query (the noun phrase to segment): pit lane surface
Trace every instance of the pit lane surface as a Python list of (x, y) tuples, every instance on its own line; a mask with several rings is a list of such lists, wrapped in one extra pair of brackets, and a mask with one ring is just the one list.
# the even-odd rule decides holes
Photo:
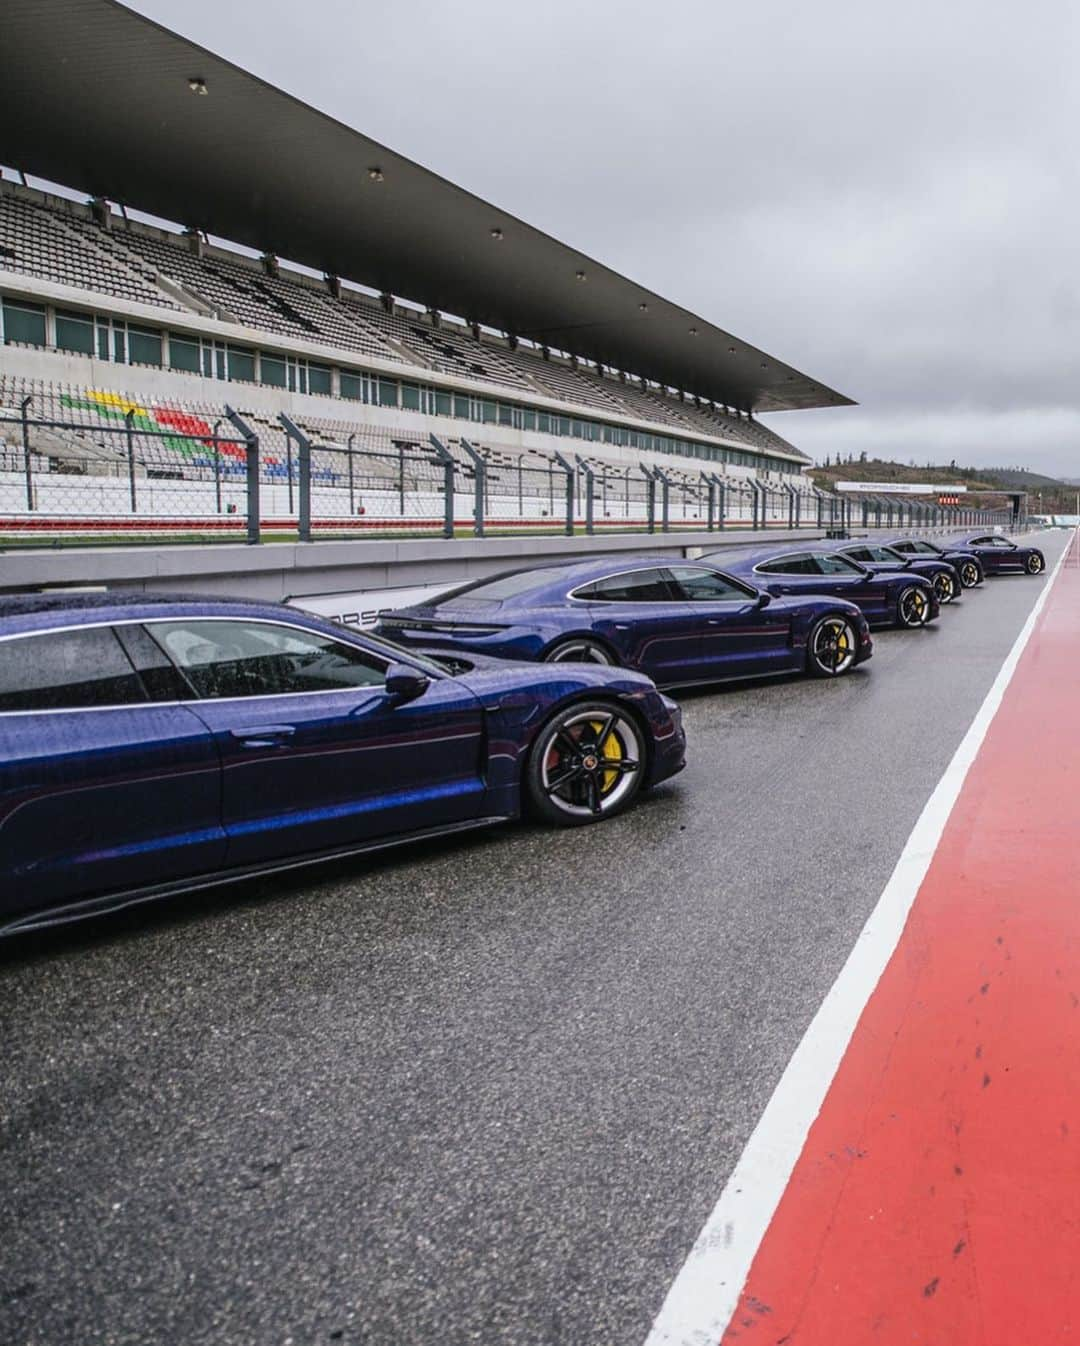
[[(623, 819), (572, 834), (520, 827), (164, 905), (62, 934), (0, 945), (0, 1340), (4, 1343), (641, 1342), (800, 1037), (842, 964), (913, 826), (1046, 580), (992, 579), (921, 633), (878, 633), (874, 660), (838, 683), (791, 681), (684, 696), (691, 765)], [(1041, 538), (1051, 566), (1068, 538), (1057, 533)]]

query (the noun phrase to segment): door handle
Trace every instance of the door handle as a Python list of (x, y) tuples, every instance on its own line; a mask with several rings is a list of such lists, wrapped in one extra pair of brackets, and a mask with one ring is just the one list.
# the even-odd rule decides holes
[(229, 736), (246, 748), (269, 748), (281, 746), (288, 742), (295, 732), (295, 727), (290, 725), (261, 725), (229, 730)]

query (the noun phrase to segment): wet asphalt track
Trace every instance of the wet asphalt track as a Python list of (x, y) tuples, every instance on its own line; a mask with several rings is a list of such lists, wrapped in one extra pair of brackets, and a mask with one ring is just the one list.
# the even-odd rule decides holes
[[(518, 826), (171, 903), (0, 948), (0, 1344), (7, 1346), (379, 1343), (639, 1344), (796, 1043), (846, 956), (928, 796), (980, 703), (1046, 579), (991, 579), (922, 633), (879, 633), (871, 664), (835, 684), (795, 680), (684, 696), (691, 765), (621, 820), (569, 834)], [(1068, 535), (1042, 535), (1051, 565)]]

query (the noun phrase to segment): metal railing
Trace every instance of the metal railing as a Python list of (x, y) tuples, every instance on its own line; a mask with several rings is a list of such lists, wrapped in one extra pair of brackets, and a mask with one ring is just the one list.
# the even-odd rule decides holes
[(88, 419), (64, 419), (49, 405), (36, 413), (33, 396), (25, 396), (16, 407), (0, 408), (0, 546), (111, 541), (316, 540), (321, 538), (603, 533), (806, 529), (833, 535), (871, 529), (903, 530), (1019, 524), (1007, 510), (976, 510), (902, 498), (837, 496), (812, 488), (648, 464), (622, 464), (527, 451), (511, 453), (467, 440), (446, 440), (371, 427), (334, 432), (281, 415), (273, 422), (227, 409), (214, 423), (194, 414), (158, 408), (152, 421), (117, 398), (115, 406)]

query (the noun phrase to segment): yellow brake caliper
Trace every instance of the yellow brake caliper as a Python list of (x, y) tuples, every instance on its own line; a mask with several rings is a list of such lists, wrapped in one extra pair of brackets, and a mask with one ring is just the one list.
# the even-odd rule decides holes
[[(612, 732), (608, 734), (602, 750), (602, 755), (606, 760), (621, 761), (624, 755), (616, 733)], [(618, 779), (619, 775), (618, 771), (604, 771), (601, 783), (601, 791), (606, 794), (614, 785)], [(592, 726), (596, 734), (600, 733), (603, 727), (601, 723), (592, 722)]]

